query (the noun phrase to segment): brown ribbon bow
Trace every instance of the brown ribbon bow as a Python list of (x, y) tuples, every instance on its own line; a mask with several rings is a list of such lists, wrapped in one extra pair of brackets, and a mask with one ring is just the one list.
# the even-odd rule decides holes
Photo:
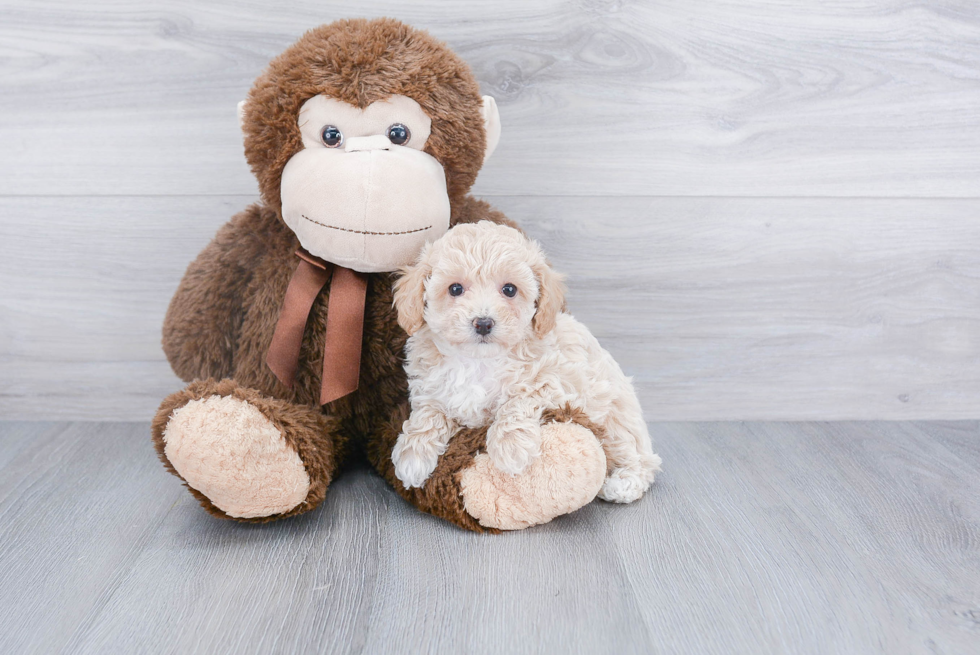
[(279, 319), (265, 360), (278, 379), (288, 388), (292, 388), (298, 367), (303, 336), (312, 305), (323, 287), (330, 281), (320, 398), (320, 403), (325, 404), (352, 393), (358, 387), (367, 281), (365, 276), (347, 268), (326, 262), (301, 249), (295, 253), (301, 260), (288, 285)]

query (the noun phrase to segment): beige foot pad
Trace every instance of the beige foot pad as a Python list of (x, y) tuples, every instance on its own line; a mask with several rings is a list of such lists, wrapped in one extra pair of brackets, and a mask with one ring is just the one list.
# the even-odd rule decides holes
[(484, 452), (476, 455), (473, 465), (460, 473), (460, 484), (465, 510), (483, 526), (507, 530), (516, 530), (548, 522), (557, 516), (571, 512), (592, 501), (602, 486), (606, 471), (606, 460), (599, 442), (591, 431), (575, 423), (551, 423), (542, 427), (541, 455), (522, 473), (515, 476), (499, 471)]
[(233, 518), (252, 518), (270, 516), (288, 511), (303, 501), (309, 492), (310, 480), (300, 457), (285, 441), (280, 431), (257, 408), (245, 401), (229, 396), (211, 396), (204, 399), (191, 401), (173, 412), (164, 432), (165, 456), (189, 486), (206, 496), (215, 506)]

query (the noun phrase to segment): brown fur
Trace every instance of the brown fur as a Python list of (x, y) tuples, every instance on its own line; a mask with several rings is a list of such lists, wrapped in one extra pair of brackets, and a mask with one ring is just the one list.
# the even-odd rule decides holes
[(594, 423), (590, 420), (585, 412), (577, 408), (573, 408), (570, 404), (566, 404), (564, 407), (545, 410), (542, 415), (542, 424), (546, 424), (551, 422), (564, 423), (575, 423), (584, 427), (591, 431), (597, 438), (601, 442), (605, 433), (604, 428)]
[[(253, 404), (282, 432), (287, 442), (296, 449), (310, 476), (311, 488), (306, 501), (286, 514), (247, 521), (260, 522), (303, 512), (319, 505), (346, 452), (359, 448), (401, 495), (421, 509), (470, 530), (485, 531), (463, 508), (456, 475), (485, 444), (485, 430), (469, 430), (456, 437), (424, 490), (405, 491), (394, 477), (390, 453), (408, 411), (407, 382), (402, 365), (406, 334), (398, 324), (392, 304), (393, 274), (369, 274), (359, 390), (322, 408), (318, 402), (328, 295), (325, 288), (313, 305), (302, 344), (299, 367), (292, 390), (283, 386), (264, 363), (288, 283), (297, 263), (298, 240), (280, 219), (280, 175), (285, 164), (302, 146), (296, 120), (300, 105), (320, 92), (362, 107), (395, 93), (414, 98), (432, 118), (432, 132), (425, 148), (445, 168), (450, 197), (452, 225), (486, 220), (513, 225), (489, 205), (466, 195), (482, 164), (485, 139), (478, 86), (464, 63), (439, 41), (393, 20), (341, 21), (312, 30), (272, 62), (248, 95), (244, 120), (246, 156), (259, 182), (263, 204), (250, 206), (230, 220), (188, 268), (169, 307), (163, 329), (163, 348), (175, 372), (186, 381), (199, 380), (164, 400), (151, 426), (157, 452), (170, 472), (177, 474), (164, 455), (162, 434), (173, 411), (191, 400), (214, 395), (231, 395)], [(208, 512), (226, 517), (200, 493), (190, 490)]]
[(408, 489), (396, 478), (391, 454), (404, 421), (408, 418), (410, 408), (407, 402), (398, 406), (390, 419), (369, 444), (367, 452), (369, 461), (400, 496), (423, 511), (444, 519), (466, 529), (478, 532), (498, 532), (497, 530), (485, 528), (466, 512), (463, 505), (457, 473), (472, 464), (473, 459), (478, 452), (485, 449), (486, 429), (463, 429), (453, 437), (435, 469), (423, 487)]
[[(162, 460), (162, 432), (171, 413), (189, 401), (213, 394), (230, 395), (232, 386), (213, 391), (214, 378), (231, 377), (220, 384), (233, 385), (241, 399), (264, 398), (258, 408), (278, 426), (277, 412), (301, 415), (323, 415), (332, 419), (316, 430), (294, 437), (326, 450), (345, 450), (352, 439), (370, 451), (374, 441), (384, 442), (389, 462), (392, 443), (386, 444), (387, 426), (381, 424), (395, 411), (408, 411), (407, 384), (401, 360), (407, 334), (398, 326), (392, 302), (392, 274), (369, 275), (359, 390), (322, 408), (318, 405), (324, 332), (329, 291), (325, 288), (314, 304), (303, 340), (300, 363), (292, 390), (283, 386), (264, 362), (288, 282), (296, 266), (298, 241), (273, 211), (255, 204), (233, 218), (189, 267), (165, 318), (163, 347), (176, 373), (186, 380), (205, 379), (165, 399), (154, 421), (153, 436)], [(472, 222), (485, 219), (507, 221), (485, 203), (466, 197), (454, 213), (455, 222)], [(288, 515), (314, 508), (324, 497), (312, 491), (327, 486), (334, 470), (326, 467), (320, 480), (316, 471), (308, 470), (313, 486), (308, 502)], [(210, 513), (225, 516), (199, 493), (191, 491)], [(473, 530), (477, 524), (466, 516), (452, 521)], [(302, 449), (298, 454), (310, 468)], [(286, 440), (294, 445), (289, 431)]]
[(462, 199), (474, 182), (482, 164), (486, 138), (482, 117), (482, 100), (477, 83), (468, 66), (445, 45), (426, 33), (391, 19), (339, 21), (313, 29), (269, 64), (248, 95), (243, 123), (246, 157), (257, 179), (265, 204), (280, 211), (280, 178), (287, 161), (303, 148), (297, 122), (300, 107), (307, 100), (321, 93), (361, 108), (398, 93), (417, 101), (433, 122), (425, 151), (444, 164), (451, 203)]

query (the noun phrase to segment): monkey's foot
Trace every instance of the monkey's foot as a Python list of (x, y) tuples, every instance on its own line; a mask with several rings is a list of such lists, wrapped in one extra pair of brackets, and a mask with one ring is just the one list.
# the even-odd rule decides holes
[(541, 454), (519, 475), (504, 474), (494, 464), (486, 453), (477, 454), (471, 466), (461, 471), (458, 478), (465, 510), (483, 526), (505, 530), (516, 530), (547, 522), (560, 515), (569, 513), (591, 502), (602, 487), (606, 472), (606, 459), (596, 435), (588, 428), (577, 422), (549, 422), (541, 427)]
[(205, 496), (219, 509), (232, 518), (254, 518), (286, 513), (306, 498), (310, 485), (310, 479), (298, 454), (288, 446), (281, 432), (257, 408), (245, 401), (229, 396), (214, 396), (192, 401), (174, 411), (163, 433), (164, 452), (168, 460), (187, 484)]
[(157, 452), (169, 470), (184, 480), (192, 493), (214, 515), (248, 521), (262, 521), (303, 512), (316, 506), (323, 498), (333, 470), (333, 450), (330, 436), (331, 420), (317, 408), (295, 405), (240, 386), (232, 380), (197, 382), (165, 399), (153, 421), (152, 432)]

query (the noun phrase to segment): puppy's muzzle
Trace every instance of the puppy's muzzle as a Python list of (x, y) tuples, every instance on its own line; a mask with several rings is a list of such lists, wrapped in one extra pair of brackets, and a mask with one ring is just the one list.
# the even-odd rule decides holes
[(479, 335), (484, 336), (490, 334), (494, 325), (494, 321), (487, 317), (479, 317), (472, 322), (475, 330)]

